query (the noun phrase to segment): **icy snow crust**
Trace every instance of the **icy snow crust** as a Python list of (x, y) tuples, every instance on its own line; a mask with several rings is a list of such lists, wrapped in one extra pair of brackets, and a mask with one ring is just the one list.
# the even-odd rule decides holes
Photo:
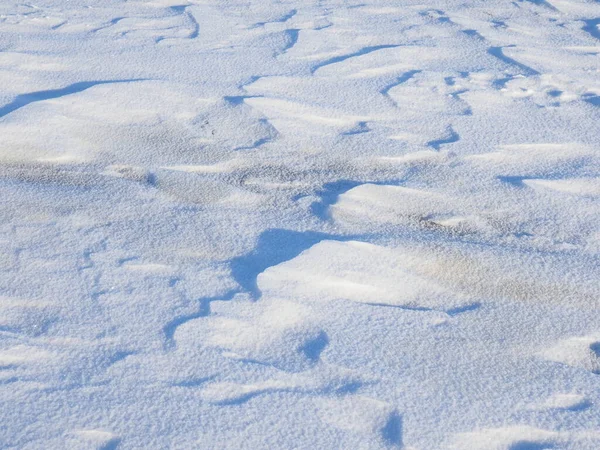
[(24, 449), (380, 449), (600, 449), (600, 2), (589, 0), (434, 0), (277, 0), (33, 1), (2, 0), (0, 12), (0, 447)]

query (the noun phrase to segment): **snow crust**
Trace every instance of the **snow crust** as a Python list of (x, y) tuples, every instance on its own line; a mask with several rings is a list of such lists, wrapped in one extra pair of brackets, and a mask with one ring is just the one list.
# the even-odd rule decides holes
[(37, 0), (30, 2), (2, 0), (0, 7), (0, 449), (345, 449), (468, 450), (599, 449), (600, 442), (600, 3), (596, 0), (248, 0)]

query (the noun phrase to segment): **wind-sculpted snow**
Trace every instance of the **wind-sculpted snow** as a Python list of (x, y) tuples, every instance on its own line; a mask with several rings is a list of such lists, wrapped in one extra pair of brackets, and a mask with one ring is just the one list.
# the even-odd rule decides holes
[(434, 0), (265, 0), (37, 1), (0, 3), (0, 447), (24, 449), (96, 448), (309, 449), (600, 449), (600, 59), (599, 2), (591, 0)]

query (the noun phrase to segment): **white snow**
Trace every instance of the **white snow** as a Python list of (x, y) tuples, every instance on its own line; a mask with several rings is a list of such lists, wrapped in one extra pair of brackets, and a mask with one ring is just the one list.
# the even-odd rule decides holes
[(481, 450), (600, 449), (600, 2), (593, 0), (251, 0), (244, 2), (225, 0), (3, 0), (0, 9), (0, 449), (330, 449)]

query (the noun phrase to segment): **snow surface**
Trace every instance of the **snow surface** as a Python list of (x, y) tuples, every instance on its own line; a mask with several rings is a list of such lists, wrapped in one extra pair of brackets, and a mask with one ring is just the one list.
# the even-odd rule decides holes
[(600, 449), (600, 3), (596, 0), (114, 0), (2, 0), (0, 14), (0, 447), (9, 449), (406, 449), (521, 450)]

